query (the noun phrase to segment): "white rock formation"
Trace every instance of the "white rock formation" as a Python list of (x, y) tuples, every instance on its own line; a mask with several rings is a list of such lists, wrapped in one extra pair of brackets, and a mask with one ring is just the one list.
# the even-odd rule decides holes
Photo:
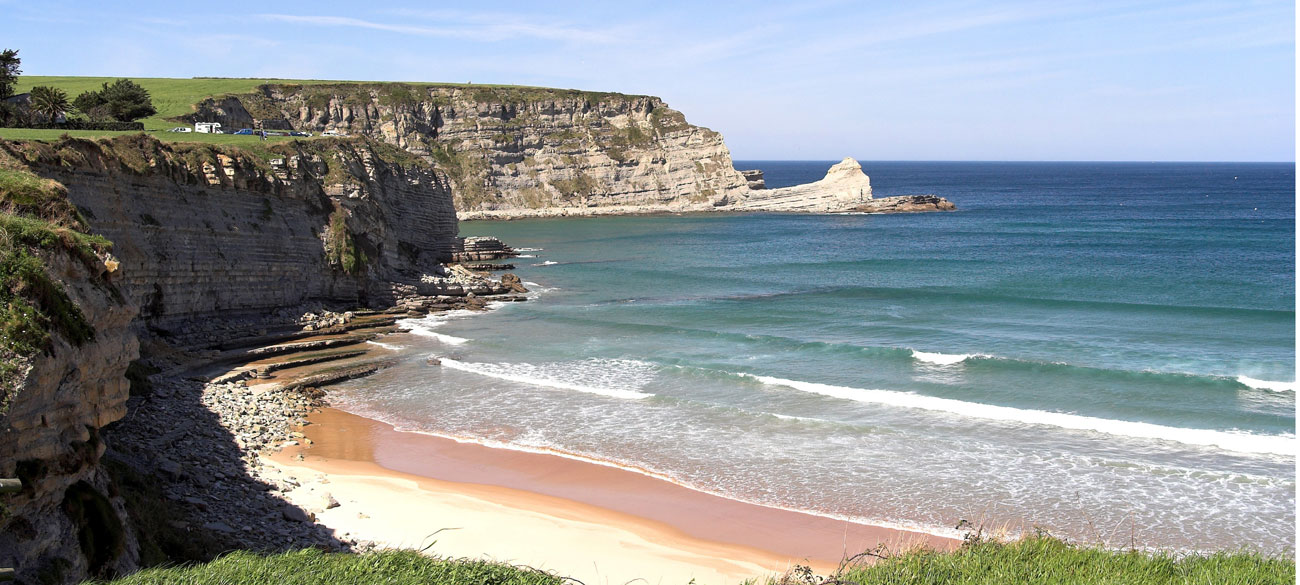
[(855, 159), (847, 158), (832, 166), (822, 180), (801, 185), (755, 192), (745, 199), (737, 202), (727, 209), (755, 211), (810, 212), (820, 213), (850, 210), (865, 204), (873, 198), (869, 177), (863, 173), (861, 165)]

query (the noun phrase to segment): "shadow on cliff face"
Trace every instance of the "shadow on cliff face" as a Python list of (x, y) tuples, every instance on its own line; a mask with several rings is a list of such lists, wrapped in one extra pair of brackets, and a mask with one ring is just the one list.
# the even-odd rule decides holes
[[(132, 529), (139, 543), (140, 567), (189, 561), (206, 561), (232, 549), (271, 552), (310, 547), (332, 550), (350, 550), (352, 543), (337, 539), (329, 530), (315, 524), (311, 513), (286, 502), (279, 494), (294, 488), (293, 484), (272, 485), (254, 478), (249, 467), (257, 465), (256, 455), (222, 423), (221, 417), (205, 402), (205, 383), (190, 379), (155, 379), (151, 384), (134, 383), (127, 416), (103, 429), (108, 449), (103, 458), (118, 495), (125, 502)], [(226, 390), (243, 388), (232, 383)], [(260, 416), (249, 408), (248, 417)]]

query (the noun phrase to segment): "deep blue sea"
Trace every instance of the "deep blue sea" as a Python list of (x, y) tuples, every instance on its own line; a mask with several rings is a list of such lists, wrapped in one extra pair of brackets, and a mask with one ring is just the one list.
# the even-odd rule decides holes
[[(954, 201), (956, 212), (897, 215), (716, 214), (463, 223), (462, 235), (493, 234), (524, 250), (516, 271), (533, 291), (533, 299), (472, 317), (461, 313), (406, 323), (411, 332), (382, 339), (410, 358), (403, 364), (333, 393), (338, 406), (412, 429), (516, 448), (555, 450), (635, 468), (702, 490), (763, 504), (950, 534), (961, 520), (1027, 530), (1036, 527), (1082, 541), (1183, 549), (1295, 550), (1295, 181), (1293, 164), (866, 162), (876, 196), (933, 193)], [(833, 162), (740, 161), (736, 168), (763, 168), (771, 188), (817, 180)], [(443, 356), (443, 368), (427, 366), (428, 354)]]

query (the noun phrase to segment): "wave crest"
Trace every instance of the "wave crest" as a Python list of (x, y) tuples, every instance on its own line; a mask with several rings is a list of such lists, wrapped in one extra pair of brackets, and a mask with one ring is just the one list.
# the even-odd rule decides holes
[(550, 377), (543, 367), (524, 363), (480, 363), (462, 362), (448, 358), (441, 358), (442, 366), (457, 370), (513, 382), (545, 387), (575, 391), (623, 399), (642, 399), (654, 396), (653, 394), (632, 390), (604, 387), (575, 383)]
[(1251, 433), (1175, 427), (1143, 422), (1108, 419), (1074, 414), (983, 404), (897, 391), (873, 389), (862, 389), (748, 374), (739, 374), (767, 384), (787, 387), (806, 392), (859, 402), (942, 412), (982, 419), (1023, 424), (1045, 425), (1074, 430), (1090, 431), (1145, 439), (1168, 440), (1186, 444), (1215, 447), (1234, 452), (1293, 456), (1296, 452), (1295, 435), (1260, 435)]

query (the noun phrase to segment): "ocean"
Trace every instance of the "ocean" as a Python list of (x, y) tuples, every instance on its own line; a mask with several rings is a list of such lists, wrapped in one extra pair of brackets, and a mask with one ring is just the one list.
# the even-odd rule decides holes
[[(400, 365), (331, 391), (335, 406), (407, 429), (516, 449), (555, 451), (628, 468), (738, 500), (954, 536), (962, 519), (990, 529), (1041, 530), (1083, 542), (1182, 550), (1251, 549), (1292, 552), (1295, 546), (1295, 180), (1293, 163), (1086, 163), (866, 162), (876, 196), (932, 193), (954, 201), (958, 212), (893, 215), (715, 214), (462, 223), (462, 235), (495, 235), (523, 251), (516, 271), (532, 290), (530, 303), (500, 304), (486, 314), (457, 313), (404, 322), (410, 332), (381, 340), (407, 357)], [(833, 162), (737, 161), (737, 168), (763, 168), (770, 188), (817, 180)], [(442, 368), (426, 364), (427, 355), (442, 356)]]

